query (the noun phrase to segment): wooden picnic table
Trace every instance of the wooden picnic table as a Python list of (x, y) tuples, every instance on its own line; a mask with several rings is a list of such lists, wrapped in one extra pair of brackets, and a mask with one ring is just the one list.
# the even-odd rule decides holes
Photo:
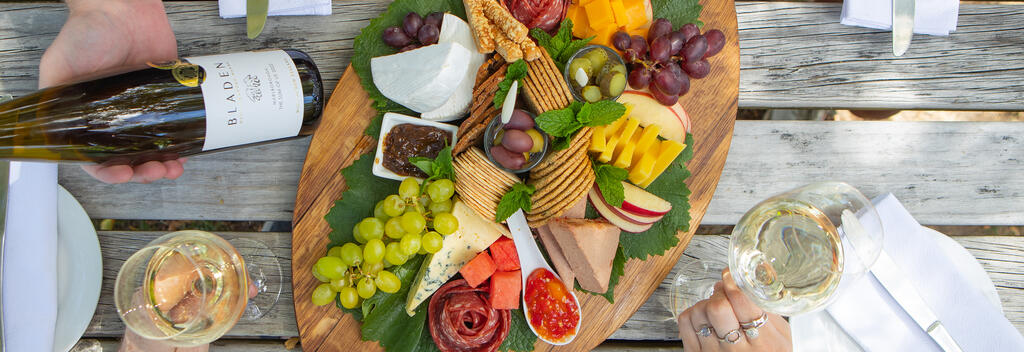
[[(741, 55), (740, 108), (830, 108), (954, 110), (1024, 110), (1024, 3), (961, 3), (958, 30), (949, 37), (915, 36), (907, 55), (896, 59), (890, 52), (890, 32), (838, 25), (840, 3), (737, 2)], [(737, 121), (727, 163), (703, 224), (734, 224), (749, 207), (772, 194), (817, 180), (844, 180), (872, 196), (892, 191), (921, 223), (928, 225), (1024, 225), (1024, 124), (1005, 122), (907, 122)], [(90, 178), (75, 165), (61, 166), (59, 182), (83, 204), (92, 219), (289, 221), (303, 159), (309, 142), (308, 138), (191, 158), (181, 179), (147, 184), (104, 185)], [(215, 1), (165, 2), (183, 56), (275, 47), (302, 49), (318, 62), (329, 94), (352, 56), (352, 38), (388, 5), (389, 0), (335, 1), (333, 16), (274, 17), (257, 40), (246, 40), (244, 19), (220, 19)], [(36, 89), (38, 60), (67, 17), (65, 5), (49, 2), (0, 2), (0, 94), (21, 95)], [(1007, 318), (1024, 332), (1024, 236), (989, 236), (981, 232), (954, 238), (976, 256), (996, 284)], [(104, 264), (104, 279), (99, 306), (82, 344), (112, 348), (124, 331), (111, 299), (114, 278), (124, 259), (162, 232), (99, 232)], [(654, 350), (678, 347), (676, 328), (665, 305), (672, 271), (652, 298), (599, 349)], [(261, 321), (238, 324), (213, 350), (238, 351), (282, 350), (284, 339), (298, 337), (290, 289), (286, 283), (277, 307)], [(289, 284), (291, 234), (286, 232), (221, 233), (226, 237), (247, 237), (267, 243), (277, 255)], [(695, 236), (679, 263), (696, 258), (724, 258), (729, 234)]]

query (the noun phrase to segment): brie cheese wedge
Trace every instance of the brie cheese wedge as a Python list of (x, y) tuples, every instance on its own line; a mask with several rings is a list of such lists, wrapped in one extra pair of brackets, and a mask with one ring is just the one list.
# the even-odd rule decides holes
[(476, 74), (479, 67), (485, 60), (485, 55), (478, 52), (471, 30), (468, 24), (460, 18), (445, 12), (439, 34), (438, 43), (457, 43), (469, 51), (470, 55), (468, 69), (462, 82), (456, 89), (453, 95), (442, 105), (436, 109), (422, 113), (421, 118), (437, 121), (449, 121), (457, 119), (467, 113), (471, 104)]
[[(370, 62), (373, 81), (378, 90), (387, 98), (416, 112), (427, 112), (437, 109), (446, 103), (465, 79), (470, 68), (471, 54), (475, 54), (462, 45), (455, 43), (440, 43), (396, 54), (372, 58)], [(471, 70), (476, 73), (476, 67)]]

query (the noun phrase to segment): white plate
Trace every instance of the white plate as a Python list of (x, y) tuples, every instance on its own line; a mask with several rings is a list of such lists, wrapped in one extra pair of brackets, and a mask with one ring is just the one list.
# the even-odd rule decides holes
[[(453, 125), (427, 120), (400, 114), (388, 112), (384, 114), (372, 169), (373, 174), (379, 177), (401, 181), (408, 177), (396, 174), (382, 165), (383, 157), (383, 144), (386, 136), (394, 126), (407, 123), (417, 125), (434, 127), (451, 132), (452, 136), (451, 146), (454, 147), (457, 142), (457, 135), (458, 127)], [(422, 181), (419, 177), (415, 179)]]
[[(833, 352), (862, 351), (859, 345), (848, 336), (826, 310), (823, 309), (812, 313), (791, 317), (790, 321), (795, 351), (826, 351)], [(985, 296), (993, 304), (1002, 311), (1003, 308), (994, 284), (988, 274), (974, 256), (958, 243), (948, 236), (932, 229), (923, 227), (926, 232), (931, 234), (942, 248), (945, 257), (957, 262), (967, 280), (973, 285), (980, 288)]]
[(59, 186), (57, 219), (58, 224), (57, 279), (58, 299), (57, 318), (54, 336), (54, 352), (68, 352), (81, 338), (92, 319), (98, 302), (102, 280), (102, 258), (96, 232), (86, 212), (68, 191)]

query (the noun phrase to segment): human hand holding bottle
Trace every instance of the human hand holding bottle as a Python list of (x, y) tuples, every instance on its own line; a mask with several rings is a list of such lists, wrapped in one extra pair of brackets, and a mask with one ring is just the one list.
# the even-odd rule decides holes
[[(93, 78), (142, 67), (148, 62), (159, 62), (177, 59), (177, 45), (161, 0), (67, 0), (69, 16), (60, 32), (43, 55), (39, 68), (39, 88), (46, 87)], [(122, 165), (109, 166), (95, 165), (86, 165), (82, 168), (91, 176), (105, 183), (117, 183), (132, 182), (147, 183), (163, 179), (175, 179), (183, 173), (185, 158), (175, 160), (147, 162), (136, 166)]]

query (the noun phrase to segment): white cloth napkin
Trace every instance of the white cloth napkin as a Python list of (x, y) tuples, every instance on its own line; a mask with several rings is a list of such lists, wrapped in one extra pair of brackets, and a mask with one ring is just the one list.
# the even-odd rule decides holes
[[(959, 0), (915, 0), (914, 33), (923, 34), (945, 36), (956, 29), (959, 4)], [(841, 24), (887, 30), (892, 30), (892, 0), (844, 0), (841, 16)]]
[[(331, 0), (269, 0), (268, 16), (284, 16), (307, 15), (329, 15), (332, 13)], [(219, 0), (219, 10), (221, 18), (234, 18), (246, 16), (246, 0)]]
[[(884, 249), (904, 273), (964, 351), (1024, 351), (1024, 338), (1010, 323), (997, 307), (992, 304), (978, 286), (970, 284), (963, 271), (951, 257), (914, 219), (891, 193), (876, 199), (875, 203), (885, 231)], [(873, 275), (867, 274), (862, 279), (842, 288), (835, 302), (826, 309), (840, 326), (866, 351), (940, 351), (939, 347), (911, 318), (896, 302)]]
[(5, 351), (52, 351), (57, 313), (57, 163), (11, 162), (7, 209), (6, 235), (4, 244), (3, 287), (2, 301), (3, 305)]

